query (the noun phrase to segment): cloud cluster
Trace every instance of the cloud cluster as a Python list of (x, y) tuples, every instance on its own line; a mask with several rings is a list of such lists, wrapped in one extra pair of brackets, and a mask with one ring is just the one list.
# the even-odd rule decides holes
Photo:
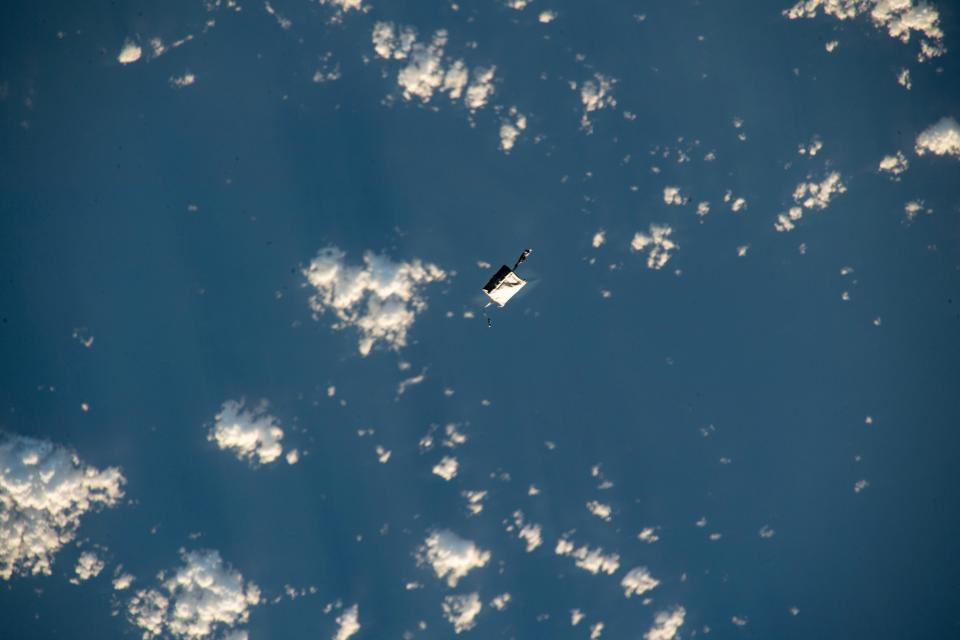
[(446, 280), (446, 273), (436, 265), (422, 262), (418, 259), (408, 262), (394, 262), (388, 257), (368, 252), (364, 254), (362, 267), (345, 264), (346, 253), (335, 247), (323, 248), (302, 272), (315, 291), (309, 302), (316, 317), (328, 311), (335, 315), (334, 329), (356, 328), (360, 335), (358, 346), (361, 355), (367, 356), (376, 343), (381, 342), (391, 349), (398, 350), (407, 345), (407, 335), (414, 323), (417, 315), (428, 308), (422, 290), (425, 285)]
[(809, 181), (799, 183), (795, 189), (793, 195), (795, 206), (790, 207), (786, 213), (780, 213), (774, 226), (777, 231), (784, 232), (794, 230), (796, 222), (802, 218), (805, 209), (818, 210), (826, 209), (833, 197), (846, 192), (846, 186), (843, 184), (840, 173), (835, 171), (830, 173), (820, 182)]
[(214, 425), (208, 434), (208, 440), (215, 442), (220, 449), (232, 451), (238, 459), (244, 459), (261, 464), (270, 464), (282, 455), (282, 440), (284, 433), (276, 418), (267, 412), (268, 404), (266, 400), (262, 400), (257, 406), (250, 409), (245, 408), (243, 399), (225, 401), (216, 417)]
[(628, 598), (634, 595), (639, 596), (653, 589), (659, 585), (659, 581), (651, 576), (646, 567), (639, 566), (632, 569), (625, 575), (621, 581), (621, 585), (624, 589), (625, 596)]
[(895, 155), (888, 155), (883, 157), (879, 163), (878, 170), (889, 174), (892, 180), (899, 180), (900, 175), (904, 173), (909, 167), (909, 163), (903, 152), (897, 151)]
[(32, 438), (0, 433), (0, 578), (8, 580), (15, 574), (49, 575), (56, 552), (74, 539), (82, 517), (87, 513), (101, 507), (112, 507), (122, 498), (125, 479), (119, 468), (111, 467), (101, 470), (83, 464), (76, 454), (66, 448)]
[(117, 61), (121, 64), (127, 65), (138, 61), (142, 56), (142, 48), (134, 41), (130, 39), (126, 39), (117, 57)]
[(682, 196), (679, 186), (668, 186), (663, 188), (663, 200), (666, 205), (676, 205), (680, 206), (686, 204), (688, 199)]
[(867, 13), (875, 27), (886, 29), (889, 35), (907, 44), (914, 32), (920, 36), (920, 51), (917, 58), (920, 62), (944, 54), (946, 50), (943, 41), (944, 35), (939, 23), (939, 14), (937, 9), (923, 0), (800, 0), (782, 13), (789, 19), (810, 18), (816, 17), (820, 11), (841, 20), (851, 19)]
[(666, 225), (650, 224), (649, 233), (636, 232), (631, 242), (631, 250), (637, 252), (648, 251), (647, 262), (647, 268), (660, 270), (670, 259), (674, 250), (680, 248), (670, 237), (673, 231), (671, 227)]
[[(260, 603), (260, 590), (254, 583), (244, 580), (241, 574), (224, 563), (216, 550), (204, 550), (188, 552), (181, 550), (182, 565), (168, 578), (162, 572), (158, 577), (160, 587), (140, 590), (127, 602), (127, 613), (129, 620), (141, 629), (144, 640), (165, 636), (181, 639), (198, 640), (209, 638), (222, 631), (226, 634), (224, 638), (237, 636), (231, 629), (248, 621), (250, 608)], [(245, 637), (245, 632), (240, 631), (240, 637)]]
[(104, 561), (99, 558), (95, 552), (91, 551), (85, 551), (79, 556), (75, 571), (75, 576), (69, 580), (73, 584), (78, 584), (99, 575), (105, 566)]
[[(580, 96), (583, 108), (583, 113), (581, 117), (581, 128), (591, 134), (593, 130), (589, 114), (609, 107), (612, 108), (616, 106), (616, 100), (612, 93), (614, 84), (618, 81), (614, 79), (599, 73), (595, 73), (593, 78), (585, 81), (580, 85)], [(576, 84), (570, 85), (576, 90)]]
[(443, 615), (452, 625), (456, 634), (472, 629), (476, 623), (476, 618), (482, 609), (482, 604), (477, 592), (466, 594), (445, 596), (442, 605)]
[(360, 631), (358, 604), (355, 604), (350, 607), (345, 609), (336, 619), (338, 629), (332, 640), (347, 640)]
[(554, 552), (558, 555), (574, 557), (576, 566), (594, 574), (602, 572), (611, 575), (619, 569), (619, 555), (615, 553), (604, 554), (603, 549), (598, 547), (592, 549), (584, 545), (577, 547), (570, 539), (562, 538), (557, 542)]
[(500, 129), (500, 149), (505, 153), (509, 153), (514, 146), (516, 141), (526, 127), (526, 116), (518, 111), (516, 107), (512, 105), (508, 112), (508, 117), (502, 121)]
[(672, 640), (675, 636), (678, 630), (683, 624), (686, 612), (683, 606), (678, 606), (671, 610), (665, 610), (658, 612), (655, 616), (654, 623), (644, 636), (644, 640)]
[(471, 73), (462, 59), (451, 60), (443, 53), (448, 41), (448, 32), (443, 29), (437, 30), (429, 42), (418, 42), (416, 29), (409, 26), (397, 26), (390, 22), (376, 22), (371, 36), (375, 51), (381, 58), (405, 62), (397, 76), (397, 81), (405, 100), (419, 99), (422, 103), (429, 103), (435, 93), (446, 93), (451, 101), (463, 100), (466, 107), (472, 111), (485, 107), (494, 91), (493, 82), (495, 67), (474, 67)]
[(945, 117), (932, 125), (919, 134), (916, 140), (915, 152), (919, 155), (923, 155), (928, 152), (938, 155), (949, 155), (960, 158), (960, 125), (953, 117)]
[(457, 586), (458, 581), (474, 569), (483, 567), (489, 562), (491, 555), (489, 551), (483, 550), (476, 546), (474, 542), (462, 538), (449, 530), (441, 530), (430, 533), (417, 553), (417, 561), (419, 565), (428, 565), (432, 568), (438, 579), (445, 579), (448, 586), (452, 588)]
[(517, 537), (526, 542), (526, 551), (531, 552), (542, 545), (542, 530), (540, 524), (529, 523), (525, 522), (523, 512), (518, 510), (513, 513), (513, 524), (507, 526), (507, 532), (517, 531)]

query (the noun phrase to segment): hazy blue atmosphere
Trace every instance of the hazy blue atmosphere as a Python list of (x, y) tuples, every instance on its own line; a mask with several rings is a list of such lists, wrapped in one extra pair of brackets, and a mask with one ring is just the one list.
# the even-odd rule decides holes
[[(955, 3), (864, 0), (714, 0), (667, 2), (288, 0), (4, 2), (0, 18), (0, 638), (289, 639), (540, 638), (669, 640), (673, 638), (947, 638), (960, 636), (960, 466), (960, 13)], [(484, 308), (483, 283), (528, 247), (534, 252), (516, 272), (529, 282), (506, 306)]]

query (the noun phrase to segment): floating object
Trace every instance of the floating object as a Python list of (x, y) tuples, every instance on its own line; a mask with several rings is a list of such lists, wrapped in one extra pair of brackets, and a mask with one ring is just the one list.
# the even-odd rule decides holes
[[(517, 260), (512, 270), (505, 264), (499, 269), (482, 288), (484, 292), (491, 300), (484, 308), (494, 303), (501, 308), (521, 290), (528, 283), (514, 271), (532, 254), (532, 249), (525, 249)], [(491, 319), (487, 317), (488, 327), (492, 326)]]

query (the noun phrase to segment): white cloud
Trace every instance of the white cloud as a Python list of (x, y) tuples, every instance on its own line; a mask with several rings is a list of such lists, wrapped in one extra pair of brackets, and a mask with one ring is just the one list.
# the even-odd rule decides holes
[(745, 198), (742, 197), (738, 197), (732, 200), (731, 207), (732, 212), (736, 213), (746, 208), (747, 206), (747, 202)]
[(500, 129), (500, 149), (508, 154), (514, 146), (522, 131), (526, 129), (526, 117), (521, 113), (519, 113), (516, 107), (511, 106), (508, 113), (509, 118), (502, 121)]
[(834, 171), (829, 174), (820, 182), (809, 181), (799, 183), (793, 192), (793, 199), (797, 206), (790, 207), (786, 213), (780, 213), (774, 225), (776, 230), (782, 232), (789, 231), (795, 228), (795, 223), (803, 217), (804, 209), (825, 210), (835, 195), (846, 193), (846, 187), (843, 183), (839, 172)]
[(432, 568), (438, 579), (445, 579), (448, 586), (452, 588), (457, 586), (458, 581), (474, 569), (481, 568), (487, 564), (491, 557), (490, 552), (479, 548), (472, 541), (466, 540), (449, 530), (439, 530), (429, 534), (424, 543), (418, 550), (417, 561), (419, 565), (428, 565)]
[(624, 594), (628, 598), (634, 595), (639, 596), (653, 589), (659, 585), (659, 581), (651, 576), (646, 567), (639, 566), (632, 569), (625, 575), (621, 581), (621, 585), (624, 589)]
[(491, 606), (499, 611), (504, 610), (507, 606), (511, 599), (511, 595), (507, 592), (505, 592), (496, 596), (491, 600), (490, 605)]
[(870, 483), (865, 479), (861, 479), (856, 481), (854, 485), (854, 492), (859, 493), (863, 491), (869, 487)]
[(61, 446), (27, 437), (10, 434), (0, 434), (0, 578), (8, 580), (15, 574), (50, 575), (54, 557), (59, 550), (74, 539), (82, 517), (87, 513), (101, 507), (112, 507), (122, 498), (125, 479), (119, 468), (111, 467), (101, 470), (83, 464), (75, 453)]
[(909, 69), (903, 67), (897, 74), (897, 82), (907, 90), (912, 90), (912, 83)]
[(353, 10), (363, 10), (362, 0), (320, 0), (321, 4), (328, 4), (338, 8), (339, 12), (344, 13)]
[(619, 555), (615, 553), (604, 554), (603, 549), (599, 547), (591, 549), (585, 545), (576, 548), (574, 543), (566, 538), (561, 538), (557, 543), (554, 552), (558, 555), (574, 557), (576, 566), (594, 574), (602, 572), (611, 575), (619, 569)]
[(605, 244), (606, 238), (606, 234), (604, 230), (600, 228), (594, 235), (592, 239), (592, 246), (595, 248), (599, 248)]
[(656, 542), (660, 539), (656, 532), (656, 529), (652, 527), (645, 527), (638, 535), (638, 539), (645, 542), (651, 544)]
[(666, 205), (686, 205), (688, 198), (683, 197), (679, 187), (675, 186), (666, 186), (663, 190), (663, 200)]
[(169, 82), (172, 87), (178, 89), (193, 85), (196, 80), (196, 75), (188, 71), (180, 76), (173, 76), (169, 78)]
[(345, 609), (336, 619), (338, 629), (332, 640), (347, 640), (356, 634), (361, 628), (358, 618), (358, 605), (356, 603), (350, 607)]
[(144, 640), (165, 636), (181, 639), (199, 640), (211, 637), (220, 631), (228, 631), (249, 621), (249, 608), (260, 604), (260, 589), (250, 581), (245, 582), (241, 574), (224, 563), (217, 551), (205, 550), (188, 552), (181, 550), (182, 565), (168, 577), (162, 572), (158, 577), (159, 587), (139, 590), (128, 602), (127, 613), (131, 622), (142, 629)]
[(905, 155), (898, 150), (895, 155), (888, 155), (883, 157), (879, 164), (878, 170), (884, 172), (888, 173), (893, 180), (899, 180), (899, 176), (909, 169), (909, 162)]
[(701, 201), (697, 206), (696, 214), (701, 218), (709, 214), (710, 210), (710, 203), (707, 201)]
[(288, 31), (292, 26), (292, 21), (285, 17), (274, 9), (269, 1), (264, 1), (264, 7), (267, 13), (274, 17), (281, 28)]
[(764, 539), (769, 539), (775, 536), (775, 530), (768, 525), (763, 525), (758, 532), (759, 536)]
[(594, 500), (586, 502), (586, 507), (589, 512), (599, 518), (605, 521), (610, 521), (612, 517), (612, 509), (610, 505)]
[(118, 62), (125, 65), (133, 63), (141, 59), (142, 55), (142, 48), (134, 41), (128, 38), (124, 43), (117, 57)]
[(672, 252), (680, 247), (670, 239), (673, 229), (666, 225), (650, 224), (649, 233), (636, 232), (631, 242), (631, 250), (637, 252), (648, 250), (647, 267), (653, 269), (662, 269), (672, 256)]
[(800, 144), (797, 152), (801, 155), (807, 155), (811, 157), (816, 156), (823, 146), (823, 142), (816, 134), (807, 145)]
[(267, 412), (268, 404), (266, 400), (262, 400), (257, 406), (250, 409), (244, 407), (245, 400), (226, 400), (215, 418), (215, 422), (208, 434), (208, 440), (216, 443), (220, 450), (231, 450), (238, 459), (265, 464), (270, 464), (282, 455), (281, 441), (285, 434), (274, 417)]
[(300, 453), (298, 449), (292, 449), (287, 452), (285, 457), (286, 461), (289, 465), (294, 465), (298, 463), (300, 458)]
[(117, 572), (112, 582), (113, 589), (119, 591), (126, 590), (131, 586), (135, 579), (133, 575), (129, 573)]
[(458, 460), (452, 456), (445, 456), (432, 468), (432, 472), (447, 481), (451, 480), (457, 475), (459, 466)]
[(465, 106), (472, 111), (485, 107), (494, 91), (493, 82), (495, 67), (475, 67), (472, 72), (473, 80), (468, 84), (470, 74), (463, 60), (448, 61), (443, 53), (448, 41), (448, 33), (445, 29), (436, 30), (429, 43), (418, 42), (416, 30), (408, 26), (397, 26), (388, 22), (377, 22), (373, 28), (372, 41), (376, 52), (381, 58), (406, 61), (405, 66), (398, 71), (397, 81), (405, 100), (410, 101), (416, 98), (422, 103), (429, 103), (435, 93), (446, 93), (451, 101), (463, 98)]
[(960, 125), (953, 117), (945, 117), (919, 134), (916, 140), (915, 152), (921, 156), (928, 152), (938, 155), (951, 155), (960, 158)]
[(476, 624), (476, 618), (482, 610), (482, 605), (478, 592), (467, 594), (445, 596), (442, 605), (443, 614), (453, 627), (456, 634), (472, 629)]
[(104, 561), (99, 558), (95, 552), (89, 551), (85, 551), (79, 556), (75, 571), (75, 576), (69, 580), (73, 584), (78, 584), (99, 575), (105, 566)]
[(482, 512), (484, 506), (483, 502), (487, 495), (487, 491), (481, 490), (467, 490), (460, 493), (467, 501), (467, 509), (470, 515), (477, 515)]
[(684, 621), (686, 611), (682, 606), (678, 606), (671, 610), (666, 610), (658, 612), (655, 617), (653, 626), (647, 632), (644, 636), (644, 640), (672, 640), (675, 636), (680, 626), (682, 626)]
[[(919, 213), (924, 210), (924, 201), (920, 200), (908, 201), (904, 206), (904, 211), (907, 222), (912, 222), (917, 215)], [(932, 213), (932, 210), (927, 210), (927, 213)]]
[(942, 55), (946, 51), (943, 42), (943, 33), (939, 24), (939, 13), (934, 7), (921, 0), (800, 0), (792, 7), (782, 12), (788, 19), (813, 18), (822, 10), (825, 15), (829, 15), (841, 20), (851, 19), (867, 13), (876, 28), (885, 28), (889, 36), (908, 43), (914, 31), (920, 36), (920, 52), (917, 57), (919, 61)]
[(616, 100), (612, 94), (613, 86), (617, 81), (612, 78), (596, 73), (593, 78), (583, 82), (580, 88), (580, 96), (584, 111), (581, 118), (581, 128), (590, 133), (592, 132), (592, 124), (589, 118), (589, 114), (608, 107), (612, 108), (616, 106)]
[(525, 522), (522, 511), (518, 510), (513, 513), (513, 525), (507, 525), (507, 532), (517, 531), (517, 536), (526, 543), (526, 551), (531, 552), (542, 545), (542, 530), (540, 524), (529, 523)]
[(546, 10), (541, 12), (538, 17), (539, 22), (543, 24), (548, 24), (552, 22), (556, 19), (557, 15), (555, 11), (550, 10)]
[(364, 266), (349, 266), (344, 261), (346, 254), (335, 247), (327, 247), (320, 251), (303, 273), (315, 291), (309, 300), (316, 317), (330, 310), (338, 319), (332, 328), (339, 330), (349, 327), (357, 329), (360, 334), (358, 348), (362, 356), (367, 356), (376, 343), (383, 342), (391, 349), (398, 350), (407, 345), (407, 334), (414, 324), (416, 316), (428, 308), (422, 291), (424, 285), (445, 280), (447, 274), (436, 265), (415, 259), (410, 262), (393, 262), (390, 258), (370, 252), (364, 253)]
[(522, 10), (533, 0), (505, 0), (506, 5), (510, 8), (517, 10)]
[(581, 610), (577, 609), (573, 609), (570, 611), (571, 615), (571, 625), (576, 626), (582, 621), (585, 616)]
[(590, 626), (590, 631), (589, 640), (598, 640), (602, 635), (605, 625), (601, 620)]

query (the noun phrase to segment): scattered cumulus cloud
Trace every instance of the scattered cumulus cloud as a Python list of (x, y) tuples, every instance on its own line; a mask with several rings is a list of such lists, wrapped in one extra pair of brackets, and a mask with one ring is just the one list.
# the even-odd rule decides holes
[(644, 636), (644, 640), (671, 640), (675, 637), (677, 632), (684, 622), (686, 612), (683, 606), (678, 606), (670, 610), (665, 610), (658, 612), (655, 616), (653, 624)]
[(898, 71), (897, 76), (897, 80), (898, 84), (904, 87), (908, 91), (912, 89), (912, 83), (909, 69), (903, 68)]
[(415, 259), (409, 262), (394, 262), (388, 257), (370, 252), (364, 253), (362, 266), (347, 265), (345, 261), (346, 254), (335, 247), (328, 247), (321, 250), (302, 272), (315, 291), (309, 300), (316, 318), (329, 310), (336, 318), (333, 329), (355, 328), (360, 334), (358, 348), (362, 356), (367, 356), (377, 343), (383, 343), (392, 350), (398, 350), (407, 345), (407, 336), (415, 321), (417, 315), (428, 307), (422, 290), (425, 285), (446, 280), (446, 273), (436, 265)]
[(782, 13), (789, 19), (814, 18), (821, 12), (840, 20), (852, 19), (867, 14), (875, 27), (885, 29), (890, 37), (898, 39), (904, 43), (908, 43), (915, 32), (920, 40), (920, 51), (918, 55), (918, 62), (942, 55), (946, 50), (943, 43), (943, 33), (940, 27), (938, 10), (923, 0), (800, 0)]
[(647, 251), (647, 268), (660, 270), (669, 260), (672, 256), (672, 252), (680, 248), (670, 237), (673, 231), (670, 226), (658, 224), (650, 224), (649, 233), (636, 232), (631, 242), (631, 250), (635, 252)]
[(570, 540), (566, 538), (560, 538), (555, 548), (555, 554), (563, 556), (569, 556), (575, 559), (575, 565), (595, 575), (602, 572), (612, 576), (619, 568), (619, 555), (615, 553), (605, 554), (602, 548), (598, 547), (592, 549), (585, 545), (578, 547)]
[(960, 158), (960, 125), (953, 117), (945, 117), (932, 125), (919, 134), (916, 140), (915, 152), (921, 156), (929, 152), (939, 156), (948, 155)]
[[(616, 80), (597, 72), (593, 78), (583, 82), (580, 87), (580, 95), (583, 108), (583, 113), (581, 117), (581, 128), (587, 132), (592, 133), (592, 123), (590, 119), (590, 114), (606, 108), (612, 108), (616, 106), (616, 100), (612, 93)], [(573, 88), (576, 89), (576, 85), (572, 84)]]
[(196, 80), (196, 75), (188, 71), (180, 76), (173, 76), (169, 78), (170, 85), (174, 88), (180, 89), (194, 84)]
[(518, 112), (517, 107), (510, 107), (507, 118), (502, 121), (500, 129), (500, 149), (505, 153), (509, 153), (513, 148), (517, 140), (521, 134), (526, 128), (527, 124), (526, 116)]
[(446, 481), (450, 481), (457, 475), (459, 466), (458, 460), (452, 456), (445, 456), (432, 468), (432, 472)]
[(75, 576), (69, 580), (73, 584), (78, 584), (99, 575), (105, 566), (104, 561), (99, 558), (95, 552), (91, 551), (85, 551), (79, 556), (78, 561), (75, 567)]
[(133, 39), (127, 39), (124, 43), (117, 57), (117, 61), (121, 64), (126, 65), (136, 62), (142, 58), (142, 49)]
[(482, 605), (478, 593), (474, 593), (445, 596), (442, 605), (443, 615), (453, 627), (456, 634), (473, 629), (476, 624), (476, 618), (482, 610)]
[(408, 26), (397, 26), (389, 22), (377, 22), (371, 35), (375, 51), (381, 58), (403, 61), (404, 65), (397, 74), (397, 82), (406, 101), (417, 99), (424, 104), (430, 102), (435, 93), (446, 93), (451, 101), (462, 99), (466, 107), (472, 111), (485, 107), (494, 91), (493, 81), (496, 67), (474, 67), (470, 72), (462, 59), (448, 60), (444, 51), (448, 41), (448, 32), (443, 29), (436, 31), (428, 43), (418, 42), (416, 29)]
[(338, 627), (337, 631), (333, 637), (333, 640), (347, 640), (360, 631), (359, 614), (358, 605), (355, 604), (345, 609), (336, 619)]
[(55, 556), (63, 546), (73, 541), (83, 516), (98, 508), (115, 506), (123, 496), (124, 477), (119, 468), (111, 467), (101, 470), (84, 464), (75, 453), (63, 447), (29, 437), (0, 433), (0, 578), (8, 580), (14, 575), (50, 575)]
[(417, 555), (418, 565), (427, 565), (432, 568), (438, 579), (444, 579), (449, 587), (456, 587), (458, 581), (474, 569), (483, 567), (489, 562), (491, 555), (489, 551), (483, 550), (476, 546), (474, 542), (462, 538), (450, 530), (439, 530), (429, 534), (424, 543), (418, 550)]
[(513, 524), (507, 527), (508, 532), (516, 531), (518, 537), (526, 543), (526, 552), (531, 552), (542, 545), (542, 529), (539, 524), (529, 523), (525, 521), (522, 511), (518, 510), (513, 513)]
[(659, 541), (659, 537), (657, 533), (655, 528), (651, 527), (645, 527), (638, 535), (638, 539), (647, 543), (651, 544)]
[(538, 17), (539, 22), (543, 24), (548, 24), (552, 22), (556, 19), (557, 15), (556, 11), (549, 10), (545, 10), (540, 13)]
[(216, 550), (181, 551), (181, 565), (170, 574), (162, 573), (158, 576), (159, 587), (139, 590), (127, 603), (127, 614), (130, 621), (141, 629), (144, 640), (161, 637), (170, 637), (178, 639), (200, 640), (212, 637), (220, 632), (229, 633), (234, 627), (248, 623), (250, 608), (260, 603), (260, 590), (254, 583), (244, 580), (241, 574), (223, 562)]
[(879, 164), (878, 170), (889, 174), (892, 180), (899, 180), (901, 175), (909, 169), (909, 162), (905, 155), (898, 150), (895, 155), (888, 155), (883, 157)]
[(628, 598), (634, 595), (639, 596), (653, 589), (659, 585), (659, 581), (651, 576), (646, 567), (639, 566), (632, 569), (625, 575), (621, 581), (621, 585), (624, 589), (624, 594)]
[(279, 458), (283, 452), (281, 442), (284, 434), (275, 417), (269, 414), (267, 401), (263, 400), (253, 408), (245, 408), (245, 401), (242, 399), (225, 401), (215, 418), (215, 422), (208, 434), (208, 440), (215, 442), (221, 450), (230, 450), (239, 459), (262, 464), (268, 464)]
[(676, 205), (681, 206), (687, 204), (688, 198), (682, 196), (680, 188), (676, 186), (666, 186), (663, 190), (663, 200), (666, 205)]
[(292, 26), (292, 21), (276, 11), (268, 0), (264, 4), (265, 11), (270, 15), (274, 17), (281, 28), (288, 31)]
[(790, 207), (786, 213), (779, 214), (774, 226), (777, 231), (784, 232), (793, 230), (797, 221), (801, 219), (805, 209), (814, 210), (824, 210), (835, 196), (846, 192), (846, 187), (843, 183), (839, 172), (834, 171), (830, 173), (820, 182), (811, 181), (809, 176), (808, 181), (799, 183), (794, 191), (793, 196), (795, 206)]
[(610, 505), (594, 500), (586, 502), (586, 507), (589, 512), (599, 518), (605, 521), (610, 521), (612, 517), (612, 509)]
[(606, 240), (606, 234), (604, 230), (600, 228), (594, 235), (592, 239), (592, 245), (594, 248), (598, 248), (602, 247)]

